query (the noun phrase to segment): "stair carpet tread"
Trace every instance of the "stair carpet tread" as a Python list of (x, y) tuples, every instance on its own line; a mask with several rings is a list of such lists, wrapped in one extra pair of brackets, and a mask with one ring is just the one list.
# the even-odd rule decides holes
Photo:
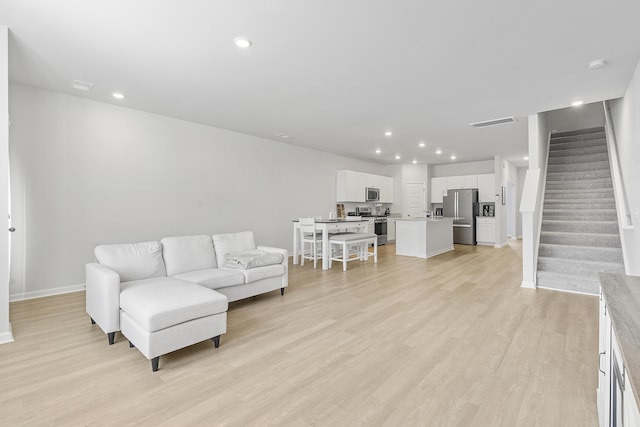
[(550, 148), (550, 155), (554, 152), (562, 150), (571, 149), (593, 147), (597, 147), (606, 146), (606, 139), (587, 139), (589, 140), (555, 141), (551, 140), (549, 150)]
[(566, 131), (553, 132), (552, 135), (558, 137), (577, 136), (586, 135), (600, 133), (604, 133), (604, 126), (597, 126), (595, 127), (588, 128), (576, 130)]
[(549, 257), (539, 256), (538, 258), (540, 266), (540, 262), (554, 264), (560, 264), (564, 265), (568, 264), (579, 265), (584, 264), (594, 268), (607, 268), (616, 269), (621, 267), (624, 268), (624, 266), (621, 262), (603, 261), (581, 260), (568, 258), (554, 257)]
[(564, 235), (569, 235), (574, 236), (577, 234), (581, 235), (585, 237), (619, 237), (619, 233), (595, 233), (581, 232), (577, 233), (575, 232), (553, 231), (541, 231), (541, 235), (551, 235), (555, 236)]
[(567, 250), (582, 249), (588, 249), (593, 250), (599, 252), (611, 252), (622, 253), (622, 249), (619, 247), (600, 247), (577, 245), (570, 245), (558, 243), (540, 243), (540, 247), (562, 248)]
[(544, 198), (545, 204), (546, 202), (555, 203), (564, 203), (571, 204), (586, 203), (584, 204), (593, 203), (615, 203), (615, 199), (610, 197), (594, 198), (578, 198), (565, 197), (561, 198)]
[(562, 155), (556, 155), (554, 151), (552, 156), (550, 153), (549, 160), (550, 164), (566, 164), (567, 162), (572, 163), (587, 163), (603, 161), (608, 161), (608, 153), (604, 152), (595, 153), (577, 154), (561, 156)]
[(608, 153), (607, 145), (604, 142), (603, 144), (583, 146), (571, 147), (568, 148), (564, 147), (553, 147), (556, 149), (550, 150), (549, 155), (555, 158), (578, 155), (601, 154)]

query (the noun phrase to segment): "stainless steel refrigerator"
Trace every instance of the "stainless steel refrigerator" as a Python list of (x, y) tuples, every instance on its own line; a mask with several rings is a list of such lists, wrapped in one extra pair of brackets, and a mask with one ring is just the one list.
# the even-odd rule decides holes
[(475, 220), (478, 213), (478, 189), (453, 189), (447, 191), (447, 195), (443, 199), (443, 216), (448, 217), (454, 217), (453, 226), (453, 239), (454, 243), (476, 245), (476, 227)]

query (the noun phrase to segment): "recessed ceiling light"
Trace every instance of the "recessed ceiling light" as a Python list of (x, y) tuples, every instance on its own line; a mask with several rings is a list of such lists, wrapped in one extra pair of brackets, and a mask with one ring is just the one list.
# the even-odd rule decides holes
[(437, 149), (435, 153), (438, 155), (441, 155), (442, 154), (442, 150), (441, 149)]
[(594, 69), (599, 69), (605, 67), (607, 63), (606, 60), (602, 59), (598, 59), (598, 60), (591, 61), (588, 65), (588, 68), (593, 70)]
[(376, 149), (375, 152), (376, 154), (380, 154), (381, 153), (381, 149)]
[(455, 155), (451, 155), (450, 158), (451, 160), (455, 160), (456, 158), (456, 156)]
[(236, 45), (236, 46), (244, 49), (249, 48), (252, 44), (251, 40), (248, 39), (244, 37), (236, 37), (235, 39), (234, 37), (234, 42)]
[(386, 131), (385, 134), (385, 136), (392, 136), (392, 132), (390, 131)]
[(81, 81), (77, 80), (74, 80), (72, 86), (75, 89), (86, 92), (92, 91), (91, 90), (94, 85), (91, 83)]
[(114, 92), (113, 94), (112, 92), (112, 96), (117, 99), (124, 99), (124, 95), (121, 93)]
[(417, 164), (417, 160), (415, 158), (412, 162), (413, 164)]
[(580, 106), (584, 104), (584, 101), (580, 100), (578, 101), (573, 101), (571, 105), (575, 107)]
[(423, 148), (425, 147), (425, 143), (424, 142), (420, 142), (419, 145), (419, 147)]
[(524, 160), (529, 160), (529, 157), (528, 156), (524, 156), (523, 159)]
[(399, 160), (401, 158), (400, 155), (396, 155), (395, 158), (397, 160)]

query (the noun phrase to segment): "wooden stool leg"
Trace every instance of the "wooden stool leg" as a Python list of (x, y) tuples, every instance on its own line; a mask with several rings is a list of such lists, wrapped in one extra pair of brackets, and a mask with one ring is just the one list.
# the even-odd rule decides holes
[(376, 238), (373, 243), (374, 245), (374, 263), (376, 263), (378, 262), (377, 251), (377, 238)]
[(348, 253), (347, 246), (348, 248), (346, 241), (343, 244), (343, 252), (342, 256), (343, 262), (343, 271), (345, 271), (346, 273), (347, 269)]

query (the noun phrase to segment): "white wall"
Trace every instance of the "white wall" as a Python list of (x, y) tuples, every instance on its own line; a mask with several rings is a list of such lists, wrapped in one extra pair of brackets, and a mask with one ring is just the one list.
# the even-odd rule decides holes
[(636, 260), (640, 260), (640, 192), (636, 186), (640, 179), (640, 169), (637, 164), (640, 157), (640, 63), (636, 68), (623, 98), (609, 102), (617, 144), (618, 156), (620, 160), (621, 171), (633, 224), (633, 229), (623, 231), (625, 248), (627, 255), (629, 274), (640, 277), (640, 263)]
[(598, 102), (575, 107), (571, 107), (552, 111), (547, 113), (549, 122), (550, 129), (560, 132), (563, 131), (570, 131), (604, 126), (605, 120), (602, 102)]
[(432, 177), (442, 177), (466, 175), (487, 174), (494, 173), (495, 167), (494, 160), (489, 160), (485, 161), (469, 162), (447, 164), (431, 165), (432, 173)]
[[(9, 141), (9, 120), (8, 97), (8, 28), (0, 25), (0, 212), (10, 212), (8, 203), (9, 197), (8, 189), (9, 165), (8, 153)], [(0, 234), (0, 344), (13, 341), (9, 316), (9, 232), (3, 230)]]
[(166, 236), (215, 233), (254, 230), (258, 243), (292, 249), (292, 219), (302, 216), (327, 216), (335, 207), (335, 170), (346, 169), (382, 174), (382, 166), (247, 135), (11, 83), (9, 89), (12, 124), (10, 134), (14, 218), (23, 224), (14, 235), (12, 250), (16, 255), (10, 288), (13, 298), (38, 296), (67, 290), (84, 282), (84, 264), (93, 260), (93, 249), (98, 244), (157, 240)]
[(518, 179), (516, 189), (517, 187), (516, 210), (517, 210), (516, 217), (516, 233), (518, 238), (522, 238), (522, 216), (519, 209), (521, 202), (524, 185), (524, 182), (527, 168), (519, 167), (517, 169)]

